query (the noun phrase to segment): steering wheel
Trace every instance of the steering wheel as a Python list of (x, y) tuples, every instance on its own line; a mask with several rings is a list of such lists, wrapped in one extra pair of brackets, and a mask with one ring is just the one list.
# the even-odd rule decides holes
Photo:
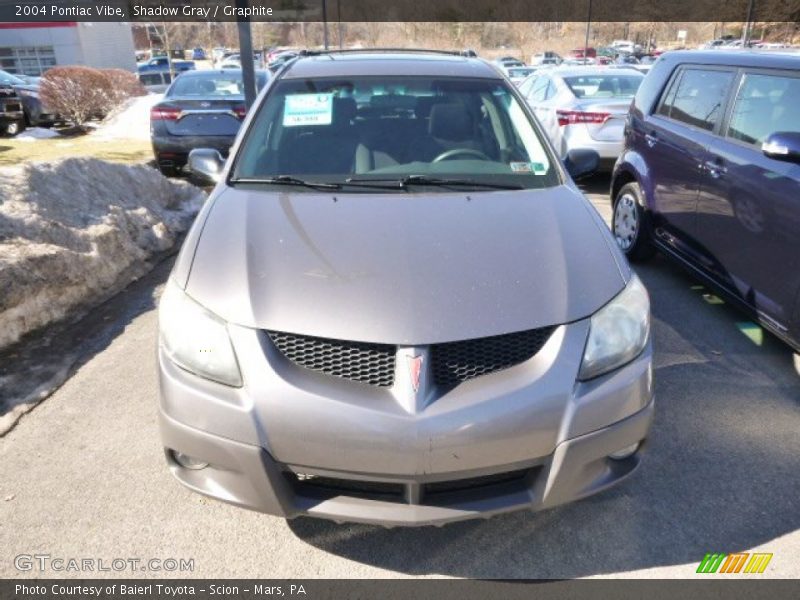
[(471, 156), (487, 161), (491, 161), (492, 159), (482, 152), (478, 150), (465, 148), (456, 148), (444, 152), (440, 154), (431, 161), (432, 163), (436, 163), (450, 159), (456, 156)]

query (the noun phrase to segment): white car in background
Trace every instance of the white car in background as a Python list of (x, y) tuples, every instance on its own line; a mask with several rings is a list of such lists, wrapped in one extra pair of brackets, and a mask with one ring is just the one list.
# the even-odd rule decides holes
[(513, 66), (502, 69), (505, 73), (505, 74), (511, 82), (518, 86), (523, 81), (537, 70), (537, 67), (525, 66)]
[(599, 154), (601, 170), (610, 170), (623, 148), (623, 132), (630, 103), (644, 77), (639, 71), (626, 67), (612, 68), (592, 66), (563, 66), (544, 70), (538, 71), (520, 84), (519, 89), (547, 133), (561, 157), (565, 158), (572, 149), (593, 149)]

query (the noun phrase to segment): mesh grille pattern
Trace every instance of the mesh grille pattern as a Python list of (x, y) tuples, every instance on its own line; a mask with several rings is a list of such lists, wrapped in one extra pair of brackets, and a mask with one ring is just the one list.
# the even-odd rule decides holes
[(304, 368), (345, 379), (361, 382), (380, 387), (389, 387), (393, 385), (394, 377), (396, 346), (346, 341), (269, 331), (268, 335), (279, 351), (290, 361)]
[(467, 380), (505, 369), (530, 359), (541, 349), (556, 327), (543, 328), (515, 333), (435, 345), (431, 349), (434, 378), (437, 384), (444, 387), (453, 387)]

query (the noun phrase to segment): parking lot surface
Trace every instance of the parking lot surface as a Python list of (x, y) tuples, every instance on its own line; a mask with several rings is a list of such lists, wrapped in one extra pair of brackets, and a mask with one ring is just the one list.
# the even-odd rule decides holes
[[(394, 529), (302, 519), (288, 522), (205, 499), (180, 487), (167, 472), (157, 430), (156, 329), (155, 297), (160, 294), (170, 266), (167, 262), (101, 309), (106, 326), (84, 344), (82, 366), (58, 391), (27, 415), (0, 443), (0, 576), (29, 576), (362, 577), (443, 576), (487, 578), (565, 578), (595, 576), (692, 577), (705, 552), (768, 552), (774, 555), (763, 577), (800, 577), (800, 477), (800, 367), (791, 351), (661, 257), (635, 268), (651, 293), (655, 352), (656, 418), (642, 467), (622, 485), (589, 499), (540, 513), (524, 512), (437, 528)], [(66, 558), (194, 559), (194, 572), (120, 572), (93, 573), (17, 571), (14, 556), (37, 553)], [(607, 177), (595, 177), (584, 186), (591, 199), (608, 219)]]

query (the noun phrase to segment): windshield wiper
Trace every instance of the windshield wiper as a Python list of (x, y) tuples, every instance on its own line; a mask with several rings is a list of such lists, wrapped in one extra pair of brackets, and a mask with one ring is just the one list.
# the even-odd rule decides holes
[(341, 184), (310, 181), (287, 175), (280, 175), (275, 177), (263, 178), (239, 178), (231, 180), (231, 183), (240, 183), (271, 184), (301, 186), (318, 189), (341, 189)]
[(518, 184), (495, 183), (466, 179), (436, 178), (423, 175), (409, 175), (398, 178), (349, 178), (344, 181), (348, 184), (363, 184), (387, 182), (395, 183), (399, 189), (405, 189), (411, 185), (434, 186), (446, 187), (455, 186), (468, 186), (481, 187), (493, 189), (514, 190), (524, 189), (524, 187)]

